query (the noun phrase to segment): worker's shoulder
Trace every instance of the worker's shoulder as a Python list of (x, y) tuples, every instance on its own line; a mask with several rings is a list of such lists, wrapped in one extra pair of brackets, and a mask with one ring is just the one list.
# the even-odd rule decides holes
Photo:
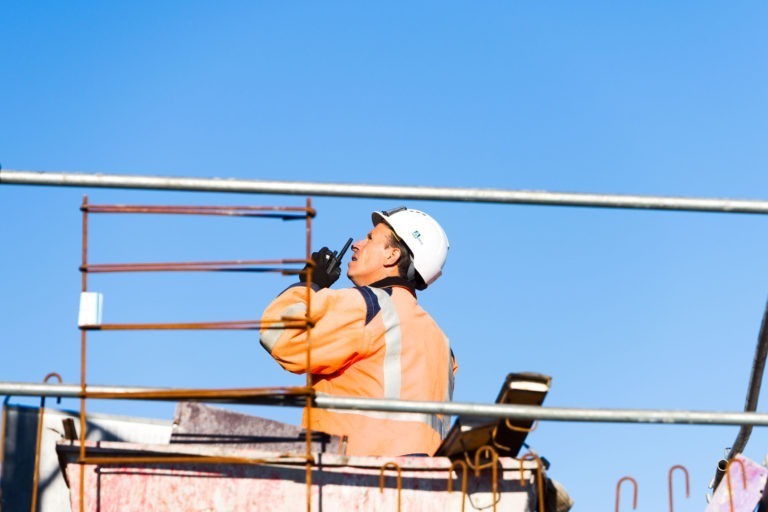
[(357, 286), (351, 287), (335, 289), (327, 288), (319, 290), (315, 295), (316, 299), (321, 301), (325, 301), (330, 305), (341, 307), (368, 309), (379, 302), (372, 288), (365, 286)]
[(392, 293), (380, 288), (375, 288), (367, 286), (355, 286), (357, 287), (347, 289), (353, 294), (354, 294), (357, 300), (362, 300), (365, 306), (365, 323), (367, 326), (381, 310), (381, 306), (379, 298), (379, 294), (384, 293)]

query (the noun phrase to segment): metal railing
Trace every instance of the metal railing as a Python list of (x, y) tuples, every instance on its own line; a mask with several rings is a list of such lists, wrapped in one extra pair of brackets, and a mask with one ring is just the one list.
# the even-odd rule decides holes
[(768, 214), (768, 201), (735, 199), (674, 197), (635, 195), (578, 193), (498, 189), (378, 185), (360, 184), (212, 178), (175, 177), (158, 176), (0, 170), (0, 184), (140, 189), (236, 193), (367, 198), (390, 198), (441, 201), (585, 207), (736, 213)]
[[(504, 404), (488, 404), (465, 402), (439, 402), (392, 400), (315, 395), (311, 398), (312, 406), (321, 409), (338, 409), (439, 414), (495, 418), (526, 419), (573, 422), (637, 423), (667, 425), (681, 424), (692, 425), (741, 425), (768, 426), (768, 413), (646, 409), (570, 408)], [(282, 388), (205, 390), (88, 385), (88, 397), (93, 399), (177, 401), (186, 398), (215, 403), (279, 404), (284, 406), (305, 407), (308, 395), (305, 388)], [(80, 386), (71, 384), (45, 384), (14, 382), (0, 382), (0, 395), (15, 396), (81, 398)]]

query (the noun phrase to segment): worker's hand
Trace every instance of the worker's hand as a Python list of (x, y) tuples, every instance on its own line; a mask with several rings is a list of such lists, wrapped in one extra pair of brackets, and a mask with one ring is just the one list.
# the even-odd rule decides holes
[[(312, 253), (311, 258), (316, 265), (312, 272), (312, 282), (322, 288), (327, 288), (337, 281), (340, 276), (341, 270), (339, 264), (335, 265), (334, 269), (329, 273), (327, 269), (329, 263), (333, 255), (332, 251), (326, 247), (322, 247), (319, 251)], [(309, 266), (308, 264), (299, 274), (301, 282), (306, 282)]]

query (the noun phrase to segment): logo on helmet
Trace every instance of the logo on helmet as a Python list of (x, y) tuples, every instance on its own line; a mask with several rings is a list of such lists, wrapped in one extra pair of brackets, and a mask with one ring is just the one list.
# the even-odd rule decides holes
[(418, 230), (414, 230), (412, 233), (412, 237), (418, 241), (419, 243), (423, 245), (423, 241), (421, 239), (421, 235), (419, 231)]

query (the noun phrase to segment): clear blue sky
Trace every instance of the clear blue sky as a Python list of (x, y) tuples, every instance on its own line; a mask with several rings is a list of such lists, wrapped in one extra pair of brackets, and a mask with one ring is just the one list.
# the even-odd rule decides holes
[[(768, 6), (763, 2), (313, 2), (29, 2), (0, 3), (0, 162), (4, 169), (241, 178), (371, 184), (533, 189), (553, 191), (768, 199)], [(738, 411), (743, 408), (758, 331), (768, 292), (766, 218), (759, 216), (409, 201), (406, 205), (428, 211), (443, 223), (452, 245), (443, 277), (420, 298), (448, 334), (460, 363), (455, 400), (491, 403), (508, 371), (538, 371), (554, 377), (548, 406)], [(0, 381), (38, 382), (52, 370), (71, 383), (79, 382), (79, 335), (76, 318), (80, 280), (80, 202), (86, 193), (92, 203), (303, 205), (305, 198), (0, 185)], [(684, 501), (679, 480), (675, 511), (701, 510), (716, 463), (736, 436), (738, 427), (650, 426), (545, 422), (528, 439), (533, 448), (553, 462), (549, 473), (569, 490), (579, 511), (613, 510), (616, 481), (628, 474), (640, 483), (638, 511), (667, 509), (667, 470), (678, 463), (690, 470), (692, 498)], [(303, 379), (282, 372), (260, 347), (255, 333), (96, 333), (89, 338), (88, 376), (91, 384), (202, 387), (294, 385)], [(99, 216), (93, 221), (92, 262), (301, 257), (303, 237), (299, 224), (245, 220)], [(236, 274), (93, 275), (89, 288), (105, 293), (105, 321), (254, 319), (289, 278)], [(314, 246), (336, 246), (369, 230), (369, 211), (397, 206), (401, 201), (315, 197)], [(93, 402), (91, 410), (171, 419), (173, 405)], [(768, 448), (766, 431), (757, 428), (744, 454), (761, 462)], [(298, 423), (298, 409), (251, 408), (250, 412)]]

